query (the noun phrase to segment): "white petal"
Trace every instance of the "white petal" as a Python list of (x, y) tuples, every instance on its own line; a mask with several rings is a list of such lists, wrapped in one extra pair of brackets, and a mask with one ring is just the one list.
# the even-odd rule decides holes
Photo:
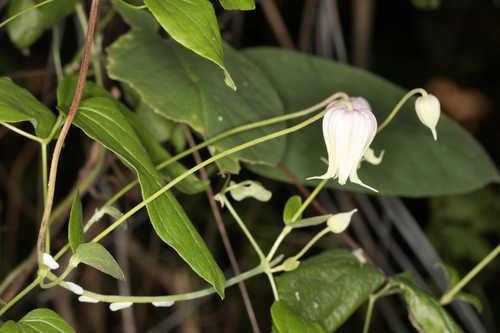
[(359, 178), (357, 174), (357, 170), (353, 170), (349, 178), (351, 182), (359, 185), (371, 190), (375, 192), (379, 192), (376, 189), (363, 183)]
[(152, 302), (152, 305), (156, 307), (172, 307), (170, 306), (174, 305), (175, 301), (160, 301), (156, 302)]
[(133, 302), (114, 302), (116, 303), (112, 303), (109, 305), (109, 309), (112, 311), (118, 311), (129, 307), (132, 306)]
[(78, 295), (82, 295), (84, 290), (83, 289), (81, 286), (75, 283), (71, 282), (66, 282), (67, 286), (68, 286), (69, 290)]
[(56, 261), (51, 255), (47, 253), (43, 253), (42, 258), (43, 264), (50, 268), (48, 269), (54, 270), (59, 268), (59, 264)]
[(98, 300), (88, 296), (81, 296), (77, 299), (81, 302), (88, 303), (97, 303), (100, 301)]
[(370, 148), (368, 148), (364, 154), (363, 158), (369, 163), (373, 165), (377, 165), (381, 163), (385, 152), (384, 150), (381, 151), (378, 157), (375, 154), (374, 150)]

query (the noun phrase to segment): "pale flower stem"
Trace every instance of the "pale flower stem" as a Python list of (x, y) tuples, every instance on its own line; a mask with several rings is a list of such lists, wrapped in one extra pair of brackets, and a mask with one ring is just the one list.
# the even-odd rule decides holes
[[(304, 202), (299, 209), (292, 218), (291, 222), (295, 222), (303, 212), (314, 199), (320, 191), (326, 184), (328, 181), (328, 179), (323, 179), (316, 187), (313, 191)], [(268, 261), (272, 259), (279, 247), (279, 246), (287, 235), (291, 232), (291, 228), (285, 226), (280, 234), (274, 243), (270, 251), (267, 256)]]
[(294, 256), (291, 258), (293, 258), (298, 261), (317, 241), (325, 235), (330, 232), (330, 228), (328, 227), (327, 227), (315, 235), (304, 247), (301, 251)]
[(452, 301), (454, 296), (469, 282), (487, 265), (500, 253), (500, 244), (494, 249), (484, 258), (463, 278), (450, 290), (446, 294), (441, 297), (440, 302), (443, 305), (447, 304)]
[(250, 242), (257, 254), (261, 260), (265, 262), (266, 258), (262, 250), (256, 241), (253, 236), (244, 223), (238, 214), (234, 209), (230, 202), (224, 194), (221, 195), (221, 196), (225, 206), (227, 207), (229, 211), (240, 227)]
[(397, 104), (389, 115), (377, 129), (377, 133), (378, 133), (384, 129), (396, 115), (407, 100), (414, 95), (419, 93), (423, 96), (427, 95), (427, 93), (424, 89), (420, 88), (415, 88), (407, 93)]

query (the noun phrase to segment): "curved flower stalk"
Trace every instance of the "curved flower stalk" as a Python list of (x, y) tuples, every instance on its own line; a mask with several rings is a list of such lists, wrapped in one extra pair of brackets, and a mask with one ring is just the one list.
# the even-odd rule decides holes
[(340, 102), (336, 102), (332, 103), (327, 106), (327, 111), (323, 119), (323, 134), (328, 154), (328, 168), (325, 174), (320, 176), (310, 177), (307, 179), (325, 179), (329, 178), (338, 179), (339, 184), (344, 185), (348, 178), (352, 182), (374, 191), (377, 192), (377, 190), (363, 183), (359, 178), (357, 174), (357, 169), (360, 163), (374, 138), (377, 131), (377, 121), (371, 110), (369, 103), (362, 97), (353, 97), (349, 99), (350, 103)]

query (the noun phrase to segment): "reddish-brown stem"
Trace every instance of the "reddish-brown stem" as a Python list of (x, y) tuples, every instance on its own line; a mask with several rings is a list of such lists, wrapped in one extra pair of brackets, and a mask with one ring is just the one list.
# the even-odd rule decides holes
[[(241, 272), (224, 225), (220, 211), (215, 200), (213, 190), (209, 184), (206, 191), (210, 206), (225, 248), (235, 275), (240, 275)], [(247, 312), (254, 333), (261, 333), (258, 324), (246, 286), (243, 281), (238, 284)], [(191, 148), (194, 147), (196, 144), (189, 128), (187, 125), (183, 125), (187, 140)], [(200, 176), (202, 180), (209, 180), (206, 169), (202, 168), (200, 170)], [(194, 151), (193, 156), (197, 164), (202, 162), (200, 155), (198, 151)]]
[(90, 12), (86, 43), (84, 49), (82, 63), (80, 70), (76, 91), (68, 114), (55, 146), (52, 158), (50, 171), (49, 175), (47, 195), (41, 224), (37, 242), (37, 250), (40, 261), (41, 254), (45, 251), (45, 235), (49, 222), (53, 203), (58, 164), (62, 148), (66, 137), (72, 122), (75, 116), (80, 103), (87, 74), (92, 43), (97, 17), (99, 5), (99, 0), (92, 0)]

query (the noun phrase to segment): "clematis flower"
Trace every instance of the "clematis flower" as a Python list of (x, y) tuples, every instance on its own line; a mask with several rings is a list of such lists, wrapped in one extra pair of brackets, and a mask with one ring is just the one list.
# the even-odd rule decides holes
[(428, 95), (421, 96), (416, 99), (415, 106), (416, 112), (418, 117), (421, 122), (431, 130), (434, 140), (437, 141), (436, 127), (441, 113), (439, 100), (432, 94), (426, 94)]
[(361, 97), (351, 97), (350, 101), (352, 109), (344, 104), (337, 104), (333, 103), (327, 106), (327, 111), (322, 122), (324, 138), (328, 154), (328, 169), (324, 175), (307, 178), (310, 179), (318, 179), (337, 178), (339, 184), (344, 185), (348, 178), (352, 182), (377, 192), (377, 190), (363, 183), (359, 178), (357, 174), (357, 168), (368, 149), (375, 136), (377, 129), (377, 122), (367, 101)]

